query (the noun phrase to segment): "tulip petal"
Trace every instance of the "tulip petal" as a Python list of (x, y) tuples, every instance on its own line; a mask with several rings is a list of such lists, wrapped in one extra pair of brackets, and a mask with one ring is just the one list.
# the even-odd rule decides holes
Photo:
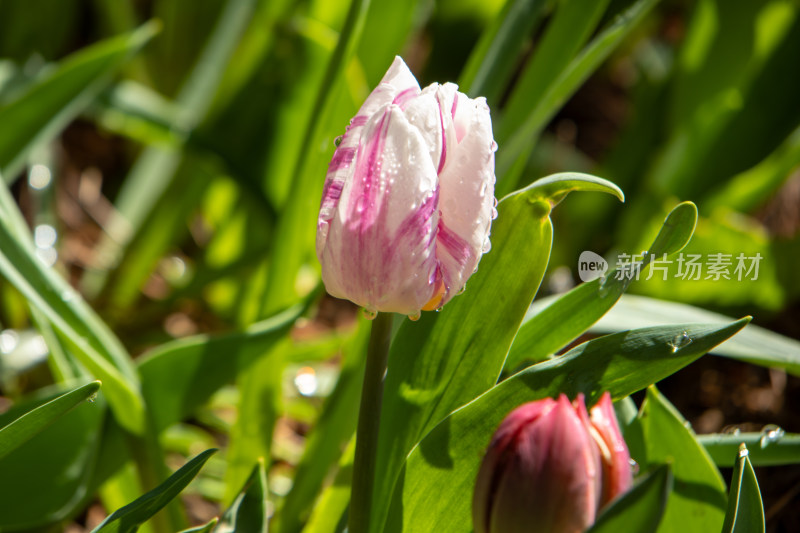
[(431, 163), (424, 140), (416, 128), (409, 123), (399, 105), (391, 104), (381, 113), (376, 113), (366, 123), (356, 146), (354, 158), (349, 166), (338, 171), (345, 174), (342, 187), (324, 239), (319, 239), (317, 252), (321, 263), (323, 280), (329, 293), (334, 296), (347, 298), (368, 309), (413, 314), (417, 313), (433, 295), (436, 266), (434, 250), (436, 229), (438, 222), (438, 189), (435, 169)]
[(495, 149), (488, 106), (483, 98), (472, 99), (449, 88), (447, 83), (439, 93), (442, 109), (452, 109), (456, 103), (455, 113), (447, 114), (450, 133), (448, 137), (455, 140), (459, 135), (452, 119), (463, 120), (469, 115), (469, 123), (460, 141), (447, 146), (446, 162), (439, 175), (441, 216), (436, 254), (440, 264), (447, 292), (441, 304), (446, 302), (459, 292), (475, 269), (484, 250), (488, 250), (488, 236), (494, 209), (494, 153)]
[(598, 403), (591, 409), (590, 416), (591, 424), (595, 431), (594, 435), (603, 454), (602, 460), (604, 472), (603, 492), (601, 505), (605, 505), (616, 497), (630, 489), (632, 482), (632, 475), (629, 451), (620, 431), (609, 392), (605, 392)]
[(333, 211), (337, 206), (345, 180), (353, 174), (350, 170), (364, 127), (369, 119), (402, 95), (408, 98), (419, 94), (420, 88), (415, 78), (401, 58), (397, 56), (377, 87), (372, 91), (346, 129), (345, 134), (340, 138), (327, 172), (320, 209), (318, 225), (317, 247), (324, 246), (324, 242), (327, 238), (328, 222), (333, 217)]
[(491, 513), (489, 530), (493, 532), (526, 533), (581, 533), (594, 521), (596, 509), (595, 479), (599, 466), (595, 448), (580, 419), (567, 398), (563, 394), (547, 413), (521, 428), (509, 454), (510, 459), (503, 469), (503, 478), (499, 481), (493, 498), (496, 503)]

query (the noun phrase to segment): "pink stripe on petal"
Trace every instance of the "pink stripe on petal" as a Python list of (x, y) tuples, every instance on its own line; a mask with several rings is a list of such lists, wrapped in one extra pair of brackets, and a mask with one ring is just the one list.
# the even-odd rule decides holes
[(348, 168), (352, 162), (356, 153), (356, 147), (346, 147), (340, 146), (335, 152), (329, 164), (329, 172), (335, 172), (342, 169)]
[(365, 125), (367, 122), (369, 117), (365, 115), (356, 115), (350, 122), (350, 126), (353, 127), (359, 127)]
[(392, 103), (398, 105), (403, 109), (408, 102), (419, 94), (419, 89), (415, 87), (410, 87), (400, 92), (394, 99)]
[(453, 232), (449, 230), (440, 218), (438, 226), (437, 242), (443, 245), (444, 249), (458, 264), (462, 268), (467, 264), (472, 254), (472, 251), (469, 243)]
[[(420, 243), (426, 248), (430, 243), (430, 239), (435, 233), (428, 230), (428, 223), (438, 207), (438, 199), (439, 193), (438, 188), (432, 194), (427, 197), (417, 210), (408, 215), (400, 224), (390, 247), (393, 249), (401, 242), (405, 239), (411, 238), (411, 243)], [(428, 240), (424, 241), (427, 235)]]
[(454, 96), (453, 103), (451, 107), (451, 115), (453, 120), (455, 121), (456, 112), (457, 108), (458, 100), (458, 94), (457, 90), (454, 94)]
[[(373, 135), (368, 139), (366, 147), (359, 152), (354, 175), (356, 180), (353, 186), (353, 192), (351, 197), (350, 212), (359, 214), (350, 220), (350, 226), (363, 234), (376, 222), (377, 215), (380, 210), (376, 202), (380, 184), (382, 159), (389, 123), (390, 108), (387, 108), (380, 120)], [(361, 180), (356, 179), (361, 176)]]

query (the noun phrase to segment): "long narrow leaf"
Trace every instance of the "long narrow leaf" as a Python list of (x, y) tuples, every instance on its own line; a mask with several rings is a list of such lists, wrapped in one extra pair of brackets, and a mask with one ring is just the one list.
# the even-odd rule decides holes
[(17, 447), (21, 445), (54, 422), (58, 418), (95, 394), (102, 384), (98, 381), (94, 381), (62, 395), (26, 413), (12, 422), (0, 428), (0, 459)]
[(728, 508), (722, 530), (723, 533), (763, 533), (765, 529), (765, 521), (763, 504), (758, 483), (751, 463), (748, 456), (748, 448), (742, 443), (738, 451), (731, 482), (730, 492), (728, 502)]
[(0, 108), (0, 169), (7, 179), (13, 179), (22, 167), (27, 156), (35, 145), (54, 137), (76, 116), (90, 104), (92, 100), (110, 79), (111, 74), (154, 36), (159, 31), (159, 24), (152, 22), (144, 25), (132, 33), (104, 41), (75, 53), (13, 101)]
[[(505, 369), (510, 372), (526, 360), (537, 362), (550, 356), (583, 333), (613, 307), (630, 284), (631, 278), (613, 269), (603, 277), (580, 285), (563, 295), (537, 302), (519, 331), (505, 363)], [(648, 250), (647, 259), (641, 267), (645, 268), (651, 259), (677, 253), (688, 243), (694, 230), (697, 218), (697, 208), (690, 202), (684, 202), (675, 207), (665, 219), (657, 236)], [(644, 326), (630, 323), (625, 329)], [(645, 326), (655, 326), (663, 322), (656, 321)], [(562, 317), (571, 317), (567, 321)], [(686, 322), (685, 316), (680, 322)]]
[(115, 511), (93, 530), (92, 533), (134, 533), (140, 525), (149, 519), (176, 497), (194, 478), (205, 463), (216, 450), (210, 449), (197, 455), (174, 473), (161, 485), (122, 508)]

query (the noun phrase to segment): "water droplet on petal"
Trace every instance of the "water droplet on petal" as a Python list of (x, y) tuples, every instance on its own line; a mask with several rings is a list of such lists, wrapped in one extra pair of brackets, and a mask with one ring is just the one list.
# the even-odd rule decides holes
[(492, 209), (491, 215), (491, 219), (494, 220), (498, 217), (498, 212), (496, 208), (494, 206)]
[(466, 284), (465, 284), (458, 290), (457, 294), (459, 295), (464, 293), (466, 289)]
[(493, 207), (495, 207), (496, 208), (498, 204), (498, 201), (496, 197), (494, 197), (493, 200)]
[(673, 353), (676, 353), (681, 348), (691, 344), (692, 340), (686, 331), (684, 331), (677, 335), (669, 342), (667, 344), (672, 350)]
[(409, 320), (413, 321), (417, 321), (419, 320), (421, 316), (421, 312), (419, 311), (415, 311), (417, 312), (408, 315)]
[(492, 141), (491, 146), (491, 150), (492, 152), (496, 152), (498, 148), (498, 146), (496, 142), (494, 141)]
[(362, 313), (365, 319), (370, 320), (371, 320), (375, 319), (377, 315), (377, 311), (366, 308), (362, 309)]
[(340, 145), (343, 139), (343, 136), (339, 135), (341, 136), (337, 136), (334, 140), (334, 146), (337, 147)]
[(482, 253), (488, 253), (491, 249), (491, 241), (488, 239), (486, 239), (483, 244), (482, 249)]
[(780, 440), (785, 434), (785, 430), (779, 426), (773, 424), (769, 424), (762, 428), (760, 441), (760, 445), (762, 449), (767, 447), (769, 444), (774, 443)]

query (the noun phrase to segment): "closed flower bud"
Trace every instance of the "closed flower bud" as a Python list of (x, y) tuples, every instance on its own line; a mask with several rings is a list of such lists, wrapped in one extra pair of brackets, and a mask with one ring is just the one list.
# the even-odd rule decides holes
[(390, 311), (417, 317), (421, 310), (438, 309), (460, 291), (477, 266), (483, 252), (488, 250), (489, 228), (494, 215), (494, 144), (489, 110), (484, 98), (470, 99), (451, 83), (435, 84), (422, 89), (401, 58), (397, 57), (380, 83), (368, 97), (339, 140), (328, 170), (319, 214), (316, 246), (326, 290), (333, 296), (348, 299), (370, 311)]
[[(558, 400), (549, 398), (525, 404), (512, 411), (502, 422), (492, 439), (478, 474), (473, 500), (473, 522), (476, 533), (580, 533), (593, 524), (599, 510), (609, 499), (630, 488), (630, 474), (625, 444), (621, 437), (607, 396), (592, 412), (593, 422), (587, 413), (582, 394), (572, 404), (563, 393)], [(627, 479), (617, 467), (623, 458), (628, 471)], [(605, 449), (617, 451), (606, 456)], [(607, 476), (615, 476), (612, 483)]]
[(631, 461), (629, 451), (620, 431), (610, 394), (606, 391), (597, 404), (590, 410), (590, 419), (593, 435), (600, 451), (601, 462), (603, 467), (603, 488), (601, 500), (601, 507), (629, 489), (632, 483)]

